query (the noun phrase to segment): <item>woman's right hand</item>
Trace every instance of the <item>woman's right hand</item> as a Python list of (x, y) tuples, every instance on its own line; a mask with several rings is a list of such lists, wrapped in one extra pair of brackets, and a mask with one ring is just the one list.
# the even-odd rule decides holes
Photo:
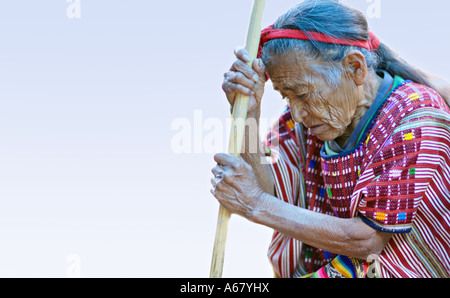
[(224, 79), (222, 87), (227, 97), (229, 103), (233, 107), (236, 95), (239, 94), (245, 95), (250, 97), (248, 111), (248, 115), (259, 115), (261, 102), (264, 93), (265, 81), (266, 83), (265, 68), (261, 59), (255, 59), (251, 67), (249, 67), (247, 63), (251, 60), (248, 53), (245, 49), (240, 49), (235, 51), (235, 54), (237, 58), (228, 72), (224, 74)]

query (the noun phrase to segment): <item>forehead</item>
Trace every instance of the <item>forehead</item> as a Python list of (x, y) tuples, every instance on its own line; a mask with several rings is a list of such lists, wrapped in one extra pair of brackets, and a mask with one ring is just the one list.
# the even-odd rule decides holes
[(300, 54), (294, 51), (292, 51), (287, 54), (273, 57), (266, 66), (268, 72), (271, 80), (275, 88), (282, 91), (285, 90), (296, 89), (307, 86), (313, 83), (314, 72), (312, 70), (311, 66), (312, 62), (308, 60)]

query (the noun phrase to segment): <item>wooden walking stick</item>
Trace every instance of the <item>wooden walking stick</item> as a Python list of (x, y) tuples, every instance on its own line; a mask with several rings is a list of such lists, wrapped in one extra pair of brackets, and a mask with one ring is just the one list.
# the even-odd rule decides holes
[[(246, 119), (248, 110), (249, 98), (248, 96), (239, 95), (236, 97), (233, 109), (232, 119), (229, 148), (229, 154), (239, 157), (241, 153), (244, 137)], [(226, 241), (228, 229), (228, 225), (231, 214), (228, 210), (221, 206), (220, 206), (217, 224), (211, 268), (210, 274), (210, 278), (221, 278), (222, 276)], [(246, 48), (252, 60), (248, 63), (251, 67), (257, 56), (261, 34), (261, 28), (263, 12), (266, 4), (266, 0), (254, 0), (252, 13), (248, 30), (246, 45)]]

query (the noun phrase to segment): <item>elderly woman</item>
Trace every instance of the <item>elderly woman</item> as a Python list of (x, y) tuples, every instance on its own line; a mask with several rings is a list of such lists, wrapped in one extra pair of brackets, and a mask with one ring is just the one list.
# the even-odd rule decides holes
[(217, 166), (213, 168), (212, 193), (226, 209), (275, 230), (268, 254), (276, 275), (283, 278), (306, 276), (313, 277), (450, 277), (450, 110), (438, 92), (432, 89), (428, 77), (403, 61), (369, 31), (367, 21), (362, 13), (333, 1), (303, 1), (262, 32), (261, 58), (255, 61), (252, 68), (246, 65), (249, 59), (244, 49), (236, 52), (237, 60), (225, 76), (223, 88), (231, 105), (237, 92), (251, 96), (248, 118), (259, 119), (266, 76), (270, 77), (274, 87), (287, 101), (286, 109), (257, 153), (249, 151), (249, 143), (255, 140), (247, 140), (241, 159), (225, 154), (215, 155)]

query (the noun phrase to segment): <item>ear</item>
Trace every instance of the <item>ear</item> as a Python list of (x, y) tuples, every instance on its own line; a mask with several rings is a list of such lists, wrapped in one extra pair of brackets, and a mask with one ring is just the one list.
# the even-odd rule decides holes
[(358, 87), (365, 84), (368, 72), (368, 67), (364, 55), (359, 51), (351, 51), (346, 57), (343, 62), (343, 65), (346, 70), (348, 70), (348, 74)]

